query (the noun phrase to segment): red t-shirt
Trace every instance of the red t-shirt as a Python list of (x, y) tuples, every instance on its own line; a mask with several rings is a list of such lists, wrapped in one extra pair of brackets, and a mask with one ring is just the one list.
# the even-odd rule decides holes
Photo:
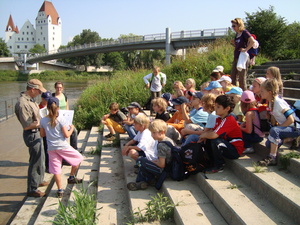
[(218, 134), (220, 138), (222, 138), (230, 143), (235, 147), (239, 154), (240, 155), (243, 153), (244, 149), (244, 143), (242, 137), (242, 132), (235, 118), (231, 115), (229, 115), (223, 119), (219, 117), (216, 119), (216, 123), (214, 128), (213, 129), (216, 134)]

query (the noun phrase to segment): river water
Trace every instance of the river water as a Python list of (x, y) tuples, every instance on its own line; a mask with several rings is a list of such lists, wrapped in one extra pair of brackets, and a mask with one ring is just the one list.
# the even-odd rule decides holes
[[(20, 93), (21, 92), (26, 90), (26, 81), (2, 81), (0, 84), (0, 118), (5, 117), (7, 113), (9, 115), (14, 114), (14, 106)], [(64, 84), (64, 91), (68, 98), (70, 109), (73, 109), (74, 105), (81, 94), (85, 88), (94, 83), (94, 81), (62, 81)], [(52, 92), (55, 92), (54, 83), (57, 81), (44, 81), (43, 84), (46, 89)], [(35, 99), (39, 104), (40, 96)]]

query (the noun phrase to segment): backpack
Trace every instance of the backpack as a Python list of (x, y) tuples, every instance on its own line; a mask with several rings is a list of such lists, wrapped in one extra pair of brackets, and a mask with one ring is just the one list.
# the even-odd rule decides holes
[(166, 166), (166, 170), (169, 174), (172, 179), (177, 181), (181, 181), (186, 178), (186, 172), (185, 167), (183, 163), (182, 159), (180, 155), (180, 151), (181, 151), (180, 147), (175, 146), (170, 143), (172, 142), (167, 141), (163, 141), (159, 143), (164, 143), (170, 147), (171, 149), (171, 157), (172, 159), (170, 163)]
[(258, 128), (257, 126), (253, 124), (253, 126), (254, 126), (263, 132), (269, 132), (272, 126), (269, 120), (268, 119), (267, 112), (268, 114), (267, 110), (262, 110), (255, 108), (250, 108), (249, 111), (256, 111), (260, 122), (260, 126)]
[(256, 39), (256, 35), (252, 34), (250, 35), (254, 38), (255, 42), (254, 46), (247, 51), (247, 52), (249, 55), (250, 59), (251, 59), (255, 56), (257, 56), (259, 52), (259, 48), (257, 47), (259, 47), (259, 43)]
[[(153, 72), (149, 82), (150, 84), (151, 87), (151, 83), (154, 77), (154, 76)], [(160, 82), (162, 83), (162, 76), (160, 72), (159, 74), (158, 74), (160, 78)]]
[[(300, 109), (296, 108), (295, 106), (291, 106), (291, 109), (290, 109), (285, 112), (284, 111), (284, 115), (286, 118), (292, 114), (295, 113), (294, 120), (295, 127), (298, 127), (296, 126), (298, 122), (299, 125), (300, 123)], [(300, 100), (297, 100), (295, 104), (297, 104), (297, 102), (300, 102)]]
[(189, 174), (195, 174), (199, 172), (203, 172), (206, 168), (208, 168), (212, 166), (212, 161), (211, 161), (209, 156), (202, 143), (190, 143), (181, 147), (180, 154), (181, 158), (185, 167), (186, 173)]

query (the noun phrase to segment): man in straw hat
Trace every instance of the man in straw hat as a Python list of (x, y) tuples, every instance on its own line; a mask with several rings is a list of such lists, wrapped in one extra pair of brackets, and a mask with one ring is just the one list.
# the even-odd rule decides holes
[(41, 81), (37, 79), (32, 79), (27, 82), (27, 88), (25, 92), (21, 92), (21, 94), (15, 106), (15, 113), (23, 128), (23, 138), (26, 145), (29, 149), (29, 154), (30, 154), (28, 171), (27, 186), (27, 196), (32, 197), (42, 197), (46, 194), (38, 190), (38, 187), (45, 186), (50, 183), (43, 181), (44, 177), (45, 167), (45, 157), (43, 147), (43, 143), (39, 132), (40, 120), (39, 107), (34, 98), (46, 91)]

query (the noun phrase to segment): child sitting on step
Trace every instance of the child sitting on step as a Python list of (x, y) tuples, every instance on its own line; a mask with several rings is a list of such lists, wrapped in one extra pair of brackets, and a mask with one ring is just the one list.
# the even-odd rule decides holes
[(153, 109), (153, 110), (156, 114), (155, 119), (161, 119), (165, 121), (169, 120), (170, 119), (170, 115), (167, 111), (167, 103), (165, 99), (161, 97), (160, 97), (153, 99), (151, 102)]
[(41, 119), (41, 124), (40, 131), (41, 137), (47, 137), (47, 147), (49, 158), (49, 172), (54, 174), (54, 178), (58, 188), (57, 195), (60, 199), (63, 195), (63, 192), (61, 180), (61, 174), (62, 160), (65, 160), (72, 166), (71, 169), (70, 175), (68, 179), (68, 184), (82, 183), (82, 179), (75, 178), (76, 171), (77, 171), (80, 164), (83, 159), (82, 155), (78, 151), (71, 147), (67, 140), (75, 129), (73, 125), (68, 126), (63, 118), (59, 116), (59, 101), (56, 97), (52, 97), (48, 99), (47, 107), (49, 114), (45, 117)]

